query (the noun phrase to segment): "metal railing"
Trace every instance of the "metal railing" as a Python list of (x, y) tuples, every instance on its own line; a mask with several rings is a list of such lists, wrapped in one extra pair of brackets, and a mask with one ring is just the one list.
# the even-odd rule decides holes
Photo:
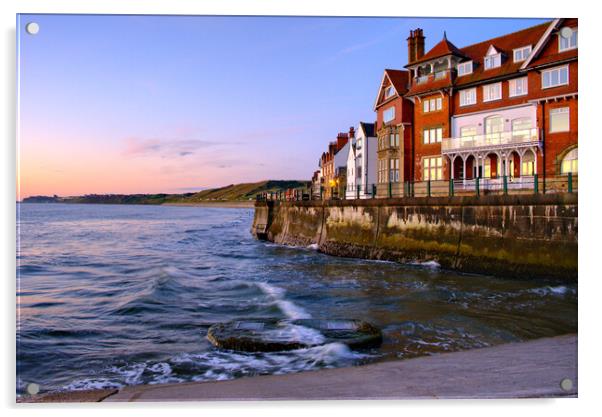
[(348, 200), (382, 198), (427, 197), (471, 196), (514, 194), (537, 194), (574, 193), (578, 192), (578, 175), (570, 173), (565, 175), (544, 177), (536, 175), (515, 177), (507, 176), (501, 176), (494, 178), (481, 178), (448, 180), (416, 181), (397, 182), (362, 185), (356, 186), (352, 192), (344, 187), (328, 189), (324, 187), (320, 187), (319, 191), (307, 189), (294, 189), (272, 193), (268, 192), (257, 195), (257, 201), (296, 201), (319, 200)]
[(463, 137), (445, 138), (442, 141), (442, 152), (448, 152), (456, 150), (465, 150), (470, 149), (502, 147), (506, 145), (529, 144), (537, 144), (539, 141), (539, 131), (536, 127), (531, 129), (508, 131)]

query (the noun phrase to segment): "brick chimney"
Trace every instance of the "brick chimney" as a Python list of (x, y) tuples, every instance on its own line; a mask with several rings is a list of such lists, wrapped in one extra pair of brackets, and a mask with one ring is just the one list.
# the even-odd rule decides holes
[(423, 29), (418, 28), (410, 31), (410, 35), (407, 39), (408, 47), (408, 64), (410, 64), (421, 58), (424, 54), (424, 44), (425, 38), (423, 35)]
[(336, 149), (336, 153), (346, 145), (348, 140), (348, 137), (347, 133), (339, 133), (337, 136)]
[(354, 138), (355, 136), (355, 131), (353, 126), (349, 128), (349, 132), (348, 137), (350, 138)]

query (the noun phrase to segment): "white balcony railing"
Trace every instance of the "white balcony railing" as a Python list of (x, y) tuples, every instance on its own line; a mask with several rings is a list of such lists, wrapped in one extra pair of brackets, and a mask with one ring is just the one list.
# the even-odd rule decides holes
[(536, 127), (531, 129), (509, 131), (471, 136), (452, 138), (444, 138), (442, 141), (442, 152), (449, 153), (457, 151), (470, 150), (484, 148), (499, 148), (510, 147), (520, 145), (531, 145), (539, 143), (539, 131)]

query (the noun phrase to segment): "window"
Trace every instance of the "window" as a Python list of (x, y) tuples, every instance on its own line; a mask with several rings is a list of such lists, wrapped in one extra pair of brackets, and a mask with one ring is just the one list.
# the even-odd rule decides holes
[(391, 86), (390, 86), (385, 89), (384, 98), (386, 99), (390, 97), (394, 94), (394, 88)]
[(512, 120), (512, 138), (519, 138), (528, 139), (531, 135), (532, 122), (530, 118), (519, 118)]
[(389, 137), (389, 141), (390, 147), (399, 147), (399, 134), (397, 133), (390, 133)]
[(528, 176), (533, 176), (535, 173), (535, 159), (533, 153), (529, 151), (525, 153), (525, 154), (522, 158), (521, 175)]
[(549, 131), (550, 133), (563, 132), (569, 132), (569, 107), (564, 107), (560, 108), (551, 109), (549, 114), (550, 124)]
[(528, 81), (526, 76), (521, 78), (515, 79), (509, 81), (509, 97), (513, 97), (525, 95), (528, 93)]
[(497, 83), (483, 86), (483, 102), (498, 100), (502, 98), (501, 86), (501, 82)]
[(498, 53), (493, 55), (487, 56), (484, 59), (484, 66), (485, 70), (491, 69), (494, 68), (501, 66), (501, 53)]
[[(571, 34), (567, 37), (562, 37), (562, 33), (565, 28), (560, 31), (559, 35), (559, 53), (567, 50), (576, 49), (577, 47), (577, 30), (571, 30)], [(565, 29), (570, 29), (569, 27)]]
[(439, 127), (437, 128), (425, 129), (423, 132), (423, 143), (425, 144), (441, 142), (442, 140), (442, 129), (443, 128)]
[(561, 174), (578, 173), (578, 152), (577, 147), (566, 154), (566, 155), (563, 159), (561, 165)]
[(477, 127), (475, 126), (465, 126), (460, 128), (460, 136), (463, 138), (467, 138), (472, 137), (477, 135)]
[(476, 104), (476, 88), (470, 88), (472, 89), (462, 90), (460, 92), (460, 106), (465, 106), (469, 105)]
[(542, 88), (549, 88), (568, 84), (568, 66), (562, 66), (564, 67), (559, 67), (548, 70), (542, 72)]
[(526, 46), (516, 49), (513, 50), (513, 60), (514, 62), (518, 62), (525, 61), (528, 57), (531, 52), (532, 48), (530, 45)]
[(461, 76), (473, 73), (473, 61), (469, 61), (464, 63), (458, 64), (457, 69), (457, 76)]
[(390, 159), (389, 162), (390, 162), (389, 177), (389, 182), (399, 182), (399, 159)]
[(386, 178), (387, 172), (387, 160), (385, 159), (380, 159), (378, 162), (378, 169), (379, 167), (378, 176), (378, 182), (381, 183), (386, 183), (387, 181), (387, 176)]
[(387, 123), (391, 121), (395, 118), (395, 107), (392, 106), (384, 110), (383, 115), (383, 119), (385, 123)]
[(439, 110), (443, 109), (442, 108), (442, 99), (443, 98), (440, 97), (436, 98), (423, 100), (423, 112), (431, 112)]
[(492, 116), (485, 119), (485, 133), (488, 134), (494, 134), (498, 133), (503, 132), (504, 128), (504, 121), (502, 117), (500, 116)]
[(423, 181), (429, 181), (439, 180), (443, 179), (442, 157), (431, 157), (423, 159)]

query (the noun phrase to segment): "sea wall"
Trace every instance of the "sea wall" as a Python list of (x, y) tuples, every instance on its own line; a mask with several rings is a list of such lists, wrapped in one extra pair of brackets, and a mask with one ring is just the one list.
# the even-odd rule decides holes
[(259, 238), (282, 244), (301, 246), (317, 244), (320, 251), (331, 255), (396, 261), (401, 263), (436, 261), (444, 268), (466, 272), (518, 278), (539, 278), (566, 281), (577, 281), (578, 227), (578, 203), (577, 194), (562, 194), (465, 197), (446, 197), (362, 200), (282, 202), (278, 201), (256, 202), (252, 233)]

